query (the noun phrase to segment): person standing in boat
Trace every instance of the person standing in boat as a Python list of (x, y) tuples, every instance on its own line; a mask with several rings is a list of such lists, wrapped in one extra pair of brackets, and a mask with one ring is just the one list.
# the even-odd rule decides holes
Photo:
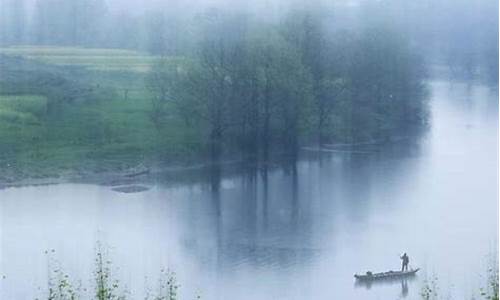
[(401, 270), (402, 272), (406, 270), (407, 272), (408, 270), (409, 258), (407, 254), (405, 253), (403, 253), (402, 257), (401, 255), (402, 265), (402, 270)]

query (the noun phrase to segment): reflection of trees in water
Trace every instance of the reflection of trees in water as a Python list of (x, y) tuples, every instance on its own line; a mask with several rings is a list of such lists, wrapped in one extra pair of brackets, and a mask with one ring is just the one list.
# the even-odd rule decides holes
[(263, 166), (260, 172), (261, 176), (262, 188), (262, 208), (263, 222), (263, 226), (264, 230), (268, 230), (269, 221), (268, 219), (269, 215), (269, 211), (268, 213), (269, 207), (268, 203), (269, 201), (269, 183), (268, 172), (268, 168), (267, 166)]
[[(413, 156), (418, 149), (414, 144), (405, 142), (400, 145), (387, 146), (383, 149), (377, 148), (367, 154), (329, 154), (312, 157), (305, 157), (299, 162), (289, 161), (273, 165), (245, 164), (225, 165), (199, 177), (202, 188), (198, 197), (200, 207), (189, 205), (189, 209), (203, 210), (189, 215), (199, 219), (195, 226), (188, 220), (180, 220), (191, 225), (181, 225), (185, 230), (186, 239), (203, 242), (190, 243), (186, 252), (210, 261), (219, 270), (236, 265), (245, 264), (256, 266), (268, 264), (269, 267), (285, 268), (312, 260), (320, 254), (320, 248), (324, 246), (325, 238), (330, 239), (335, 238), (336, 223), (340, 214), (348, 218), (349, 226), (354, 228), (365, 222), (368, 216), (367, 203), (372, 200), (372, 187), (379, 176), (380, 162), (384, 164), (384, 179), (400, 178), (402, 170), (408, 174), (408, 165), (395, 158)], [(205, 223), (206, 228), (196, 228)], [(211, 258), (207, 257), (206, 253), (212, 253)], [(396, 201), (396, 198), (383, 201)]]
[(220, 199), (221, 177), (221, 169), (220, 165), (216, 164), (215, 164), (211, 166), (210, 173), (210, 183), (211, 197), (214, 207), (216, 216), (220, 216), (221, 212), (220, 203)]
[[(225, 168), (213, 169), (210, 175), (210, 195), (213, 214), (207, 215), (213, 220), (206, 223), (214, 225), (213, 231), (217, 256), (216, 266), (230, 265), (242, 260), (257, 264), (261, 261), (284, 266), (293, 264), (296, 259), (305, 259), (313, 250), (301, 246), (301, 239), (308, 239), (299, 233), (301, 226), (300, 222), (299, 173), (296, 162), (287, 161), (286, 163), (279, 165), (280, 171), (274, 166), (250, 164), (241, 167), (238, 180), (225, 175)], [(278, 190), (274, 189), (270, 182), (277, 178), (271, 179), (270, 172), (282, 174), (277, 180)]]
[(284, 190), (276, 195), (270, 192), (269, 166), (265, 165), (261, 166), (251, 165), (245, 168), (240, 178), (238, 188), (234, 189), (222, 190), (216, 202), (222, 203), (218, 224), (223, 227), (217, 233), (217, 255), (219, 268), (230, 268), (243, 262), (249, 263), (255, 266), (277, 266), (282, 269), (293, 266), (301, 262), (309, 260), (317, 254), (318, 250), (311, 248), (307, 246), (307, 238), (300, 234), (300, 228), (299, 175), (297, 163), (289, 161), (281, 166), (281, 171), (284, 177), (279, 180)]

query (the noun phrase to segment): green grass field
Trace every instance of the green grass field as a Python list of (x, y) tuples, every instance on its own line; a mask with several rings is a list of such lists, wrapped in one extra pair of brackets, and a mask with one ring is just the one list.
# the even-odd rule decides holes
[[(145, 73), (157, 58), (126, 50), (92, 49), (52, 47), (23, 47), (0, 48), (0, 53), (8, 57), (21, 57), (31, 61), (54, 67), (57, 74), (70, 82), (78, 82), (70, 87), (77, 89), (95, 91), (70, 102), (67, 98), (62, 99), (61, 112), (48, 115), (47, 109), (50, 98), (42, 93), (18, 94), (0, 94), (0, 166), (10, 166), (2, 168), (4, 180), (9, 180), (30, 177), (56, 176), (67, 171), (94, 172), (121, 169), (133, 166), (141, 162), (159, 159), (163, 161), (184, 159), (197, 152), (201, 146), (198, 141), (197, 133), (185, 126), (182, 120), (174, 118), (168, 119), (164, 127), (159, 130), (154, 127), (150, 117), (151, 105), (151, 96), (145, 85)], [(70, 70), (72, 66), (84, 67), (82, 72), (75, 73)], [(5, 77), (14, 76), (14, 81), (7, 84), (16, 85), (15, 71)], [(22, 82), (22, 75), (18, 81)]]
[(40, 123), (39, 118), (46, 112), (47, 100), (44, 96), (34, 95), (0, 95), (0, 120), (1, 122), (26, 125), (35, 125)]

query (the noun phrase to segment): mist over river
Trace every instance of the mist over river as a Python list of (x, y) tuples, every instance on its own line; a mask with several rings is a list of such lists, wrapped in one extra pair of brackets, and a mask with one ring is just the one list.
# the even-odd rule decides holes
[[(430, 126), (420, 137), (381, 146), (361, 146), (354, 149), (317, 152), (304, 150), (297, 164), (273, 167), (266, 170), (244, 167), (236, 172), (223, 170), (218, 190), (210, 180), (193, 180), (175, 183), (168, 179), (157, 178), (145, 184), (152, 188), (143, 192), (126, 194), (113, 191), (111, 186), (71, 184), (9, 188), (0, 191), (0, 298), (22, 300), (43, 296), (47, 287), (48, 262), (45, 251), (54, 249), (54, 256), (68, 275), (88, 288), (92, 288), (96, 241), (109, 247), (108, 257), (112, 262), (112, 272), (134, 299), (143, 299), (148, 287), (154, 288), (161, 268), (167, 267), (177, 272), (181, 299), (194, 299), (197, 294), (203, 299), (419, 299), (423, 280), (436, 277), (441, 296), (468, 300), (484, 286), (489, 256), (497, 254), (498, 218), (498, 91), (476, 83), (439, 81), (430, 82)], [(355, 284), (352, 274), (400, 269), (399, 255), (405, 251), (410, 255), (410, 267), (421, 269), (414, 280), (360, 286)], [(193, 177), (204, 179), (201, 171)]]

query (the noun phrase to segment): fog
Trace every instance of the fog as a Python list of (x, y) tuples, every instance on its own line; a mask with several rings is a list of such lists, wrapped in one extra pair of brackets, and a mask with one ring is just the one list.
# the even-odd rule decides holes
[(473, 299), (483, 296), (498, 300), (498, 0), (254, 0), (0, 0), (0, 298), (5, 299), (201, 299)]
[[(178, 28), (192, 25), (196, 16), (212, 9), (236, 13), (244, 13), (261, 22), (273, 21), (278, 22), (291, 10), (319, 10), (331, 16), (327, 25), (330, 30), (344, 26), (351, 29), (362, 25), (371, 26), (373, 19), (389, 24), (393, 29), (403, 32), (429, 58), (442, 60), (454, 65), (469, 64), (479, 65), (481, 60), (489, 60), (485, 64), (493, 65), (497, 62), (494, 54), (498, 49), (498, 1), (490, 0), (466, 1), (443, 0), (431, 1), (375, 0), (300, 1), (278, 1), (266, 0), (244, 1), (204, 0), (185, 1), (179, 0), (166, 1), (154, 0), (137, 1), (131, 0), (66, 1), (62, 0), (2, 0), (1, 5), (0, 21), (2, 25), (0, 43), (4, 45), (23, 44), (45, 44), (62, 43), (66, 45), (103, 46), (110, 47), (144, 49), (148, 40), (142, 35), (147, 35), (147, 19), (151, 19), (152, 14), (169, 16)], [(54, 38), (65, 34), (58, 31), (68, 28), (77, 27), (82, 30), (91, 30), (92, 41), (77, 36), (70, 39)], [(118, 39), (109, 42), (109, 36), (122, 31), (125, 27), (130, 34), (134, 33), (135, 44)], [(41, 29), (45, 26), (53, 34), (43, 37), (39, 37)], [(81, 28), (92, 26), (75, 23), (78, 18), (100, 28)], [(52, 19), (47, 24), (43, 23), (43, 16)], [(77, 10), (80, 17), (71, 17)]]

